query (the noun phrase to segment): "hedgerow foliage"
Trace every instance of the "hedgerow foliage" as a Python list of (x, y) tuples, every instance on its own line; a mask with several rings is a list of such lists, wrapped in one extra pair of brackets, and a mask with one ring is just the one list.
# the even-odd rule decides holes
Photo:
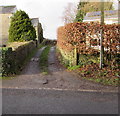
[[(83, 77), (87, 79), (91, 80), (105, 84), (112, 85), (119, 85), (119, 78), (118, 78), (120, 75), (119, 71), (120, 67), (120, 48), (119, 35), (120, 25), (114, 24), (109, 25), (105, 25), (101, 26), (100, 24), (96, 23), (71, 23), (64, 26), (58, 28), (57, 47), (60, 51), (60, 55), (64, 58), (64, 55), (68, 56), (71, 53), (77, 48), (77, 53), (80, 54), (79, 57), (79, 62), (78, 66), (80, 66), (80, 69), (79, 67), (78, 71), (82, 78)], [(100, 38), (101, 34), (100, 31), (102, 27), (104, 30), (103, 46), (104, 48), (104, 65), (103, 69), (101, 69), (99, 68), (100, 58)], [(63, 56), (62, 53), (63, 52), (65, 53)]]
[(36, 32), (33, 26), (32, 27), (31, 19), (30, 21), (29, 17), (24, 11), (20, 10), (21, 11), (17, 11), (13, 16), (11, 19), (11, 21), (9, 31), (9, 40), (10, 42), (17, 41), (26, 41), (35, 40), (36, 36)]
[[(58, 30), (58, 37), (57, 46), (65, 51), (72, 51), (76, 46), (78, 54), (99, 54), (100, 36), (100, 31), (102, 27), (104, 30), (104, 37), (103, 42), (104, 50), (106, 57), (107, 60), (112, 60), (115, 61), (112, 58), (112, 56), (115, 57), (119, 55), (120, 54), (120, 50), (119, 45), (120, 47), (119, 38), (119, 33), (120, 25), (114, 24), (110, 25), (106, 25), (102, 26), (100, 24), (96, 23), (71, 23), (66, 25), (62, 27), (59, 27)], [(112, 59), (109, 59), (109, 55), (111, 58)], [(115, 59), (117, 59), (118, 57)]]
[(27, 42), (25, 44), (21, 45), (14, 49), (12, 47), (8, 47), (0, 48), (0, 67), (1, 65), (0, 70), (0, 77), (13, 75), (16, 74), (22, 69), (25, 62), (29, 56), (30, 54), (31, 56), (32, 50), (33, 52), (36, 48), (36, 46), (35, 42), (31, 41)]
[(16, 68), (12, 68), (15, 66), (15, 62), (13, 62), (13, 57), (11, 57), (12, 49), (13, 48), (9, 48), (5, 47), (6, 48), (0, 48), (1, 51), (0, 56), (1, 56), (0, 59), (1, 60), (0, 65), (1, 65), (0, 70), (0, 77), (8, 75), (10, 72), (10, 74), (14, 72), (16, 70), (12, 70)]
[[(107, 52), (112, 53), (114, 54), (119, 52), (118, 47), (120, 45), (119, 40), (119, 33), (120, 25), (115, 24), (111, 25), (104, 25), (103, 27), (100, 24), (96, 23), (71, 23), (64, 26), (58, 28), (58, 46), (59, 46), (64, 49), (69, 50), (71, 50), (75, 48), (75, 45), (78, 49), (78, 51), (81, 55), (81, 53), (86, 54), (90, 54), (96, 52), (96, 51), (93, 46), (99, 46), (100, 42), (99, 43), (100, 37), (100, 29), (102, 28), (104, 29), (104, 36), (103, 45)], [(95, 40), (97, 41), (94, 41)]]

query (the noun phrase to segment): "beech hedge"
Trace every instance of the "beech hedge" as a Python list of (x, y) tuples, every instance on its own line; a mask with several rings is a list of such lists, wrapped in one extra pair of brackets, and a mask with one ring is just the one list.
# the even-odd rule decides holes
[(64, 26), (58, 28), (57, 35), (57, 47), (66, 51), (70, 52), (76, 48), (77, 49), (77, 53), (82, 54), (98, 55), (100, 52), (100, 43), (101, 29), (105, 30), (104, 31), (103, 48), (104, 46), (104, 56), (107, 62), (108, 61), (112, 60), (112, 64), (116, 64), (116, 61), (118, 64), (120, 52), (119, 31), (120, 29), (120, 24), (116, 24), (104, 25), (102, 26), (98, 23), (84, 23), (76, 22), (78, 23), (73, 23), (67, 24)]

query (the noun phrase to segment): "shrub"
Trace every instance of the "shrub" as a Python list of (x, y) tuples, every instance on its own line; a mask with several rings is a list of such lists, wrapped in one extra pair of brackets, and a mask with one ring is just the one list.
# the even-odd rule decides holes
[(9, 31), (9, 40), (10, 42), (19, 41), (24, 41), (35, 40), (36, 36), (36, 32), (33, 26), (32, 27), (31, 19), (30, 21), (29, 17), (24, 11), (20, 10), (21, 11), (17, 11), (13, 16), (12, 18), (11, 16), (11, 21)]
[(102, 26), (98, 23), (81, 23), (77, 22), (79, 23), (73, 23), (67, 24), (64, 26), (58, 28), (57, 38), (57, 45), (58, 49), (62, 49), (63, 51), (70, 52), (76, 48), (77, 48), (77, 53), (82, 54), (91, 55), (95, 56), (99, 55), (100, 51), (99, 47), (100, 43), (100, 31), (102, 27), (104, 30), (104, 37), (103, 41), (104, 53), (104, 59), (105, 59), (107, 64), (111, 64), (109, 63), (111, 60), (112, 65), (116, 67), (118, 67), (119, 62), (119, 58), (118, 57), (120, 53), (119, 48), (120, 45), (119, 40), (119, 33), (120, 25), (118, 24), (104, 25)]
[(10, 73), (13, 73), (14, 72), (13, 68), (14, 62), (13, 63), (11, 59), (14, 57), (10, 58), (7, 57), (11, 57), (12, 49), (13, 48), (9, 48), (5, 47), (6, 48), (0, 48), (1, 52), (0, 57), (1, 55), (0, 62), (0, 66), (1, 64), (0, 71), (0, 76), (7, 75)]
[(0, 77), (14, 75), (12, 74), (17, 74), (22, 69), (24, 64), (28, 57), (30, 57), (30, 56), (33, 50), (34, 51), (36, 47), (36, 46), (35, 42), (31, 41), (29, 42), (28, 42), (24, 44), (19, 46), (13, 50), (13, 48), (12, 47), (8, 47), (0, 48), (0, 52), (1, 50), (0, 55)]

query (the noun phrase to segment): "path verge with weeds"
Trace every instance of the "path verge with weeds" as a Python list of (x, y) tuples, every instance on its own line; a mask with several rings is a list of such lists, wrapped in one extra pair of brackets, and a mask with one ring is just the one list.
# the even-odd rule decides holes
[(68, 70), (73, 71), (76, 73), (79, 73), (77, 74), (81, 77), (79, 78), (83, 78), (83, 79), (98, 83), (100, 83), (104, 85), (119, 86), (120, 82), (120, 77), (118, 75), (119, 71), (118, 69), (114, 70), (111, 69), (107, 67), (108, 68), (104, 67), (103, 69), (99, 69), (99, 65), (95, 64), (97, 65), (93, 64), (95, 65), (90, 64), (92, 65), (88, 64), (90, 65), (82, 66), (76, 66), (77, 68), (74, 67), (68, 68)]
[(102, 85), (118, 86), (120, 85), (120, 72), (118, 68), (113, 69), (107, 66), (102, 69), (99, 68), (99, 64), (97, 63), (82, 64), (74, 66), (70, 66), (64, 63), (63, 64), (61, 53), (60, 55), (59, 51), (57, 51), (56, 54), (58, 57), (58, 59), (63, 66), (66, 67), (68, 71), (72, 71), (79, 75), (79, 77), (84, 79), (87, 80), (97, 83), (104, 84)]
[(46, 74), (44, 75), (48, 74), (48, 55), (51, 47), (50, 46), (46, 46), (46, 47), (42, 52), (40, 56), (39, 65), (40, 65), (40, 69), (41, 73)]

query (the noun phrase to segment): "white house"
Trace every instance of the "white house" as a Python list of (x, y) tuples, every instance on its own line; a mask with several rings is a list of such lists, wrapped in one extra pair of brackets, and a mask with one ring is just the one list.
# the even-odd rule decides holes
[[(104, 11), (104, 20), (105, 24), (115, 24), (113, 23), (117, 24), (120, 23), (118, 19), (119, 15), (119, 10), (110, 10), (108, 11)], [(96, 11), (98, 12), (91, 12), (87, 13), (85, 17), (84, 18), (83, 22), (100, 22), (101, 20), (101, 11)]]
[(0, 43), (1, 41), (0, 46), (2, 44), (6, 44), (8, 40), (8, 34), (9, 36), (8, 29), (9, 31), (10, 21), (11, 19), (10, 18), (17, 10), (16, 6), (14, 5), (10, 6), (0, 6)]

